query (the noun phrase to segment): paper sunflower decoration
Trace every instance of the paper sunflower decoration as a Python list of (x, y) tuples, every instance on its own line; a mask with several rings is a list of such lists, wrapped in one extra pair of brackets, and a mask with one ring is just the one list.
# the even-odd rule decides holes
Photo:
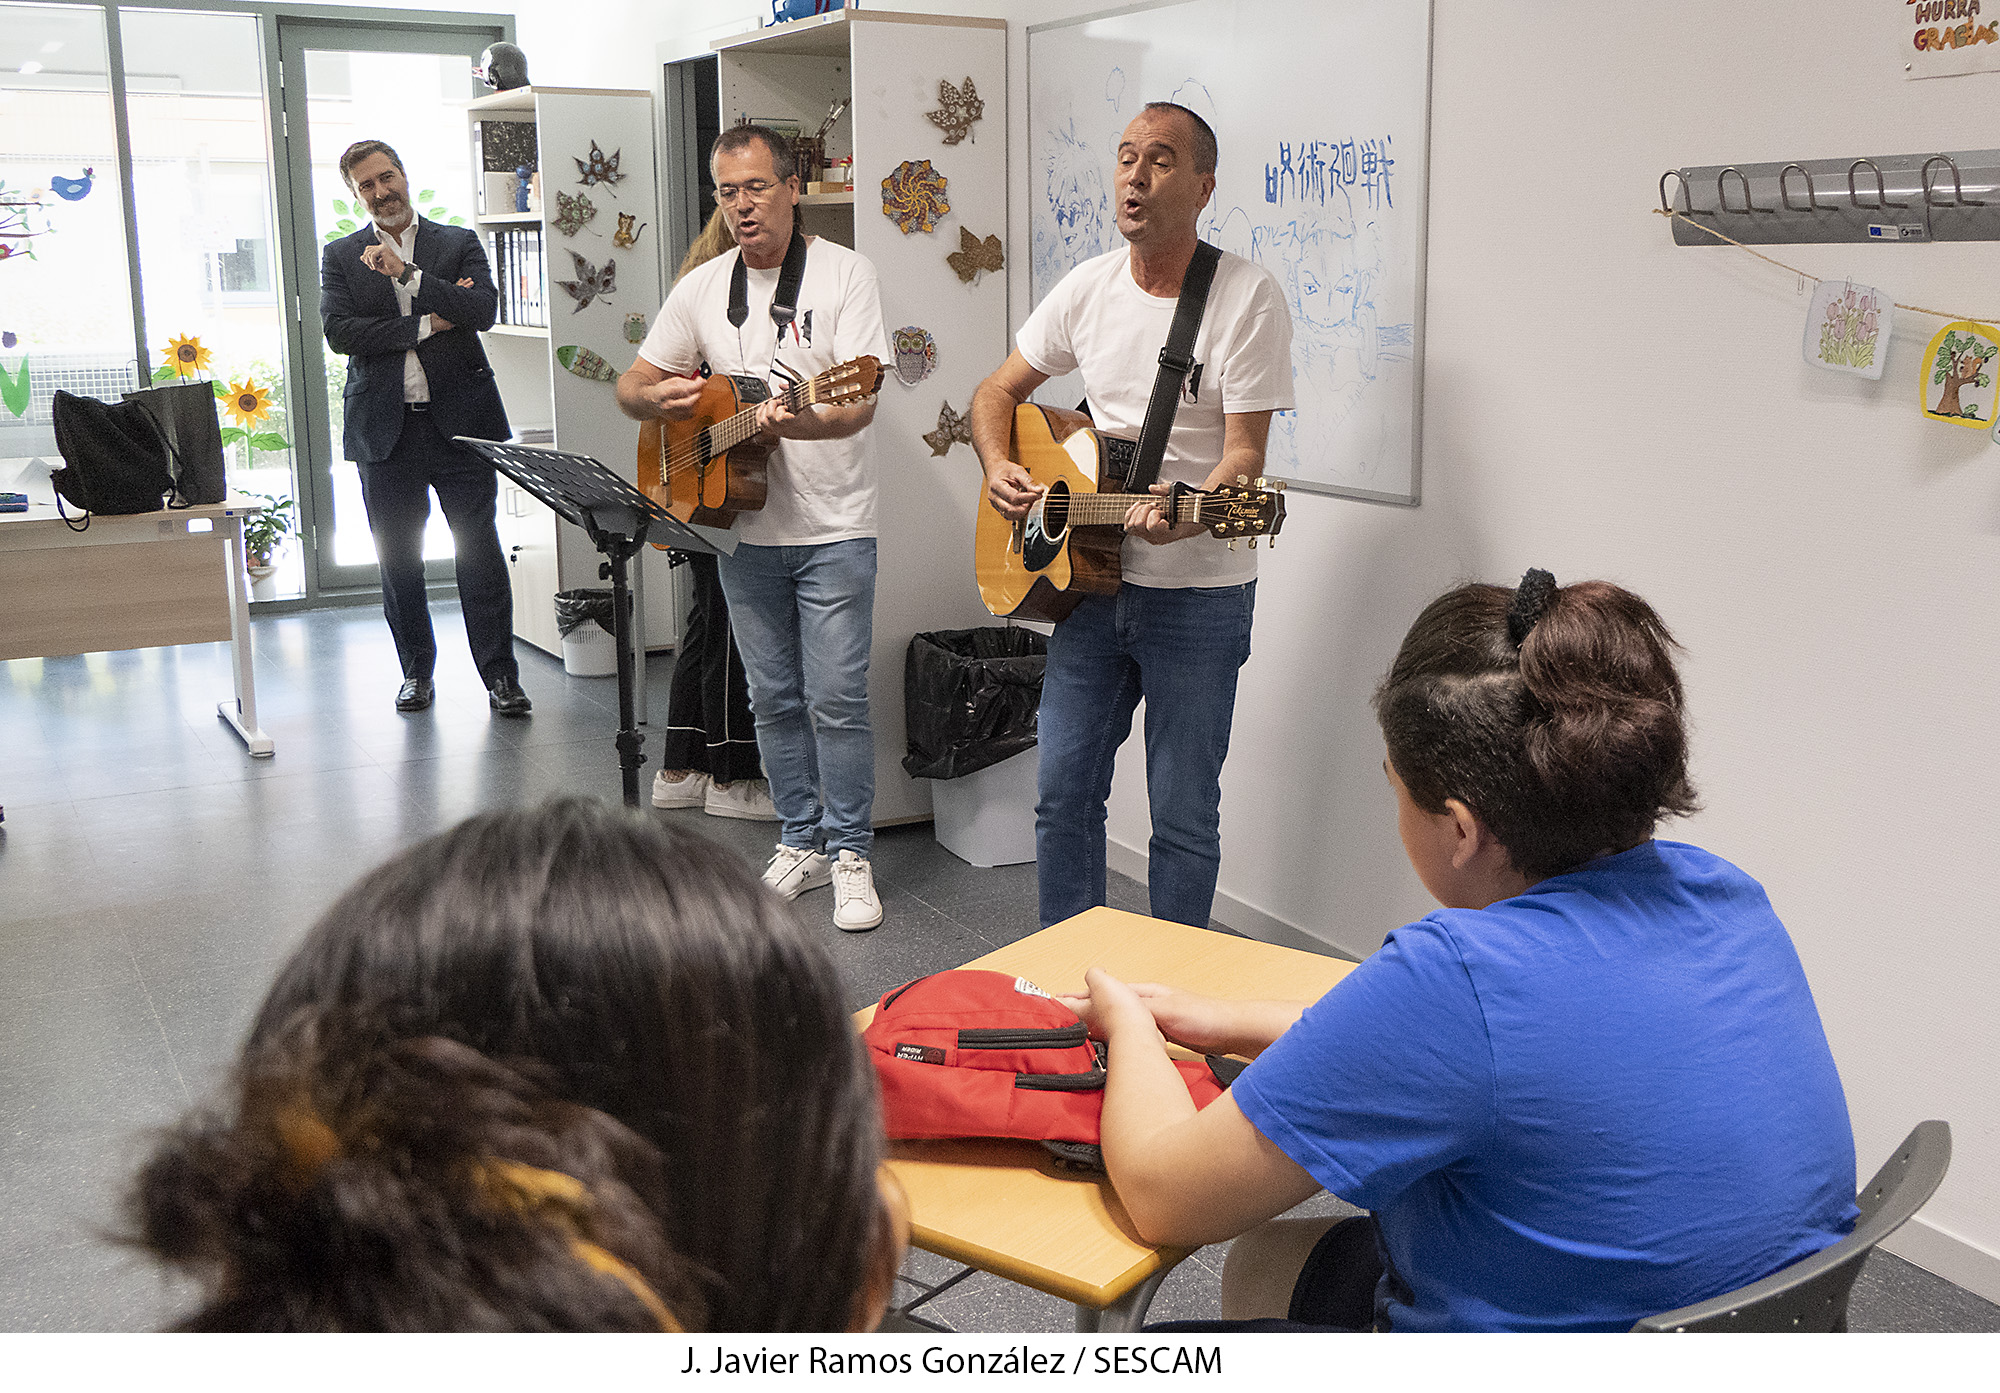
[(162, 352), (168, 365), (176, 376), (185, 378), (194, 376), (196, 372), (207, 368), (212, 356), (211, 351), (203, 347), (198, 337), (190, 336), (174, 337)]
[(247, 378), (242, 382), (231, 385), (230, 394), (224, 403), (226, 411), (245, 429), (264, 423), (270, 415), (270, 396), (268, 390), (255, 384), (253, 379)]

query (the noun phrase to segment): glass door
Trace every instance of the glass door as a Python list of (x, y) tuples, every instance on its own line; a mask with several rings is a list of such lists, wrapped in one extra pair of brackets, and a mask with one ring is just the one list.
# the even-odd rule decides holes
[[(397, 150), (419, 215), (437, 222), (469, 227), (475, 206), (467, 104), (488, 92), (472, 75), (478, 56), (487, 45), (504, 37), (497, 29), (407, 28), (371, 23), (366, 28), (290, 22), (280, 18), (279, 33), (294, 228), (295, 284), (298, 288), (298, 359), (306, 385), (306, 410), (294, 418), (301, 447), (301, 484), (316, 545), (317, 585), (320, 591), (372, 586), (380, 582), (355, 465), (344, 457), (342, 403), (347, 361), (325, 347), (319, 316), (320, 255), (327, 244), (368, 225), (369, 217), (338, 172), (341, 153), (355, 141), (378, 138)], [(450, 578), (451, 536), (435, 508), (424, 546), (432, 580)]]

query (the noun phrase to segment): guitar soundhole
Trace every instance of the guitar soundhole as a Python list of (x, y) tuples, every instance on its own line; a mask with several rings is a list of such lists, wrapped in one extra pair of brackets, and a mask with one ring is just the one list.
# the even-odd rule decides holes
[(1061, 554), (1069, 525), (1069, 486), (1059, 479), (1051, 484), (1048, 491), (1025, 519), (1022, 553), (1024, 568), (1037, 573), (1049, 566)]
[(714, 453), (711, 435), (709, 429), (703, 429), (696, 438), (696, 451), (699, 462), (704, 465), (714, 457)]

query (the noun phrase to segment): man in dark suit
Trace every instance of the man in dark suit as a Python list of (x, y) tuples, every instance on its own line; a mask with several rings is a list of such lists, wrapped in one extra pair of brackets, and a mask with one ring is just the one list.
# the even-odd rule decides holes
[(327, 345), (350, 359), (344, 399), (344, 452), (356, 463), (382, 575), (383, 607), (397, 647), (404, 679), (395, 700), (398, 711), (419, 711), (431, 705), (436, 651), (425, 591), (422, 549), (433, 489), (453, 533), (458, 589), (470, 647), (494, 711), (509, 716), (527, 715), (532, 704), (520, 687), (512, 643), (512, 601), (508, 570), (495, 527), (497, 484), (494, 468), (451, 439), (459, 435), (505, 441), (511, 430), (478, 334), (495, 321), (497, 295), (480, 241), (474, 232), (417, 218), (399, 157), (382, 141), (361, 141), (341, 156), (341, 174), (372, 215), (372, 225), (328, 245), (323, 256), (321, 313)]

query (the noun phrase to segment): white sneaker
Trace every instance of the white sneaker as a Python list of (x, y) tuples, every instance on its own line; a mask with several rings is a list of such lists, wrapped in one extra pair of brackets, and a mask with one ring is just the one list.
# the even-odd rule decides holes
[(827, 885), (832, 879), (832, 865), (822, 853), (809, 849), (779, 844), (763, 874), (763, 882), (783, 898), (791, 901), (804, 891)]
[(711, 782), (707, 773), (690, 772), (677, 779), (670, 779), (666, 770), (656, 772), (652, 788), (651, 800), (654, 807), (663, 809), (703, 807)]
[(780, 820), (769, 793), (767, 781), (761, 779), (740, 779), (726, 785), (709, 782), (703, 805), (708, 816), (776, 822)]
[(875, 928), (883, 922), (884, 912), (873, 884), (871, 863), (850, 850), (842, 850), (830, 868), (836, 894), (834, 919), (835, 927), (848, 932), (860, 932)]

